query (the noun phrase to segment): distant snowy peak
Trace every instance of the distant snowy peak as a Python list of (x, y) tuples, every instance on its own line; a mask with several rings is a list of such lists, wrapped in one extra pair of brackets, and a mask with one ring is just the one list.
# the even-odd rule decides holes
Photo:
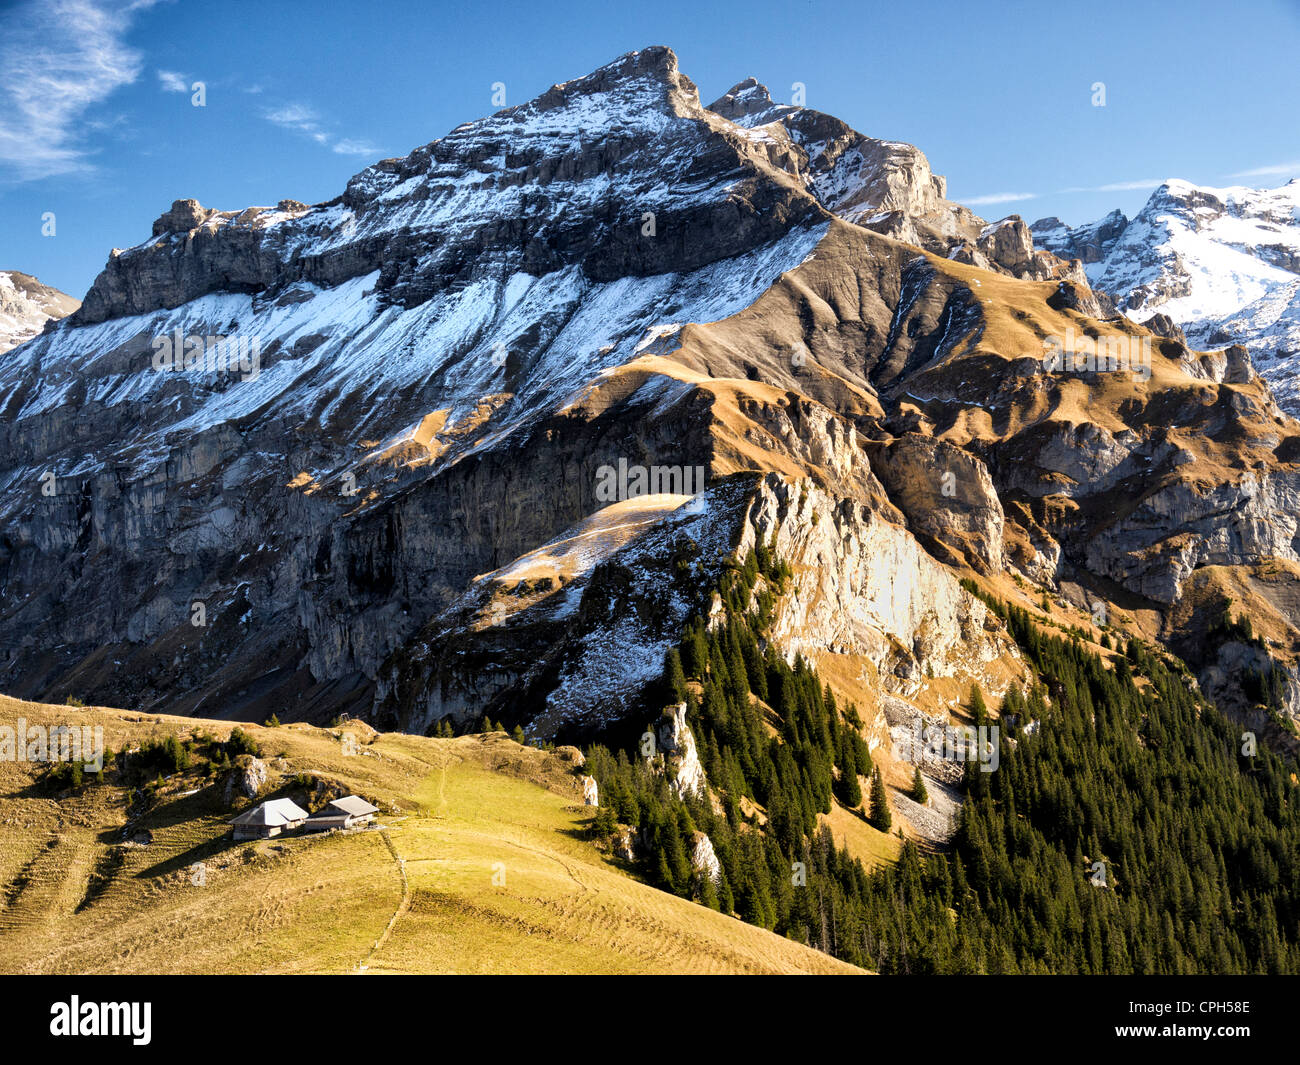
[(1300, 178), (1275, 189), (1249, 189), (1241, 185), (1218, 190), (1184, 181), (1165, 181), (1132, 221), (1115, 210), (1096, 222), (1071, 229), (1058, 218), (1043, 218), (1032, 225), (1035, 241), (1062, 256), (1082, 259), (1093, 288), (1112, 296), (1119, 309), (1136, 321), (1149, 321), (1160, 314), (1181, 327), (1192, 347), (1214, 348), (1238, 343), (1245, 345), (1282, 404), (1294, 414), (1300, 414)]
[(52, 287), (43, 284), (34, 277), (21, 272), (0, 270), (0, 353), (13, 348), (40, 334), (48, 320), (65, 317), (79, 307), (79, 301)]
[(1300, 274), (1300, 181), (1272, 190), (1199, 187), (1183, 181), (1169, 181), (1154, 192), (1144, 208), (1117, 239), (1106, 257), (1088, 270), (1099, 285), (1121, 299), (1126, 310), (1143, 316), (1160, 308), (1190, 333), (1201, 332)]
[(1053, 217), (1033, 224), (1036, 242), (1060, 255), (1082, 258), (1093, 287), (1109, 294), (1129, 317), (1142, 322), (1161, 312), (1183, 329), (1193, 347), (1220, 347), (1234, 343), (1245, 344), (1287, 408), (1300, 411), (1296, 374), (1300, 365), (1300, 178), (1275, 189), (1205, 187), (1171, 179), (1155, 190), (1140, 213), (1129, 222), (1118, 210), (1093, 224), (1071, 229)]
[(1059, 218), (1051, 217), (1036, 221), (1030, 226), (1036, 245), (1066, 259), (1079, 259), (1086, 264), (1096, 263), (1104, 259), (1130, 222), (1121, 211), (1115, 210), (1097, 222), (1072, 228), (1065, 225)]

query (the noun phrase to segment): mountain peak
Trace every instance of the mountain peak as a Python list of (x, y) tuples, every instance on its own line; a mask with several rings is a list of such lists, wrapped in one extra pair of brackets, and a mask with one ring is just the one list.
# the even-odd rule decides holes
[(760, 107), (771, 106), (773, 102), (767, 87), (761, 83), (754, 77), (750, 76), (739, 82), (729, 89), (720, 100), (715, 102), (719, 104), (727, 100), (731, 100), (738, 104), (753, 105)]
[(775, 104), (767, 87), (750, 76), (735, 85), (716, 101), (709, 105), (708, 110), (738, 124), (752, 126), (765, 124), (799, 109), (792, 106)]
[(663, 94), (666, 100), (672, 93), (685, 93), (698, 107), (698, 93), (692, 81), (680, 72), (677, 57), (670, 47), (657, 45), (624, 54), (588, 74), (556, 84), (533, 100), (500, 113), (511, 113), (531, 110), (542, 112), (569, 105), (582, 98), (649, 90)]
[(649, 79), (669, 83), (675, 82), (680, 73), (676, 54), (668, 46), (657, 45), (628, 52), (586, 74), (553, 87), (566, 91), (587, 92), (599, 92), (618, 82), (632, 80)]

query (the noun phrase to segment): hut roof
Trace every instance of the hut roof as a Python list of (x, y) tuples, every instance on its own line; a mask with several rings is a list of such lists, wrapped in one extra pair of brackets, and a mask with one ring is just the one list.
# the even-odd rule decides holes
[(281, 826), (306, 819), (309, 815), (290, 799), (282, 798), (263, 802), (239, 815), (230, 822), (233, 825), (266, 826)]
[(350, 795), (331, 801), (326, 808), (334, 812), (355, 816), (362, 816), (379, 812), (377, 807), (355, 795)]

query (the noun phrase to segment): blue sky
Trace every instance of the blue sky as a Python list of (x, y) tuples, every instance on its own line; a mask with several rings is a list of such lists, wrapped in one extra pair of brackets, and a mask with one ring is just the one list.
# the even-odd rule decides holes
[[(1014, 212), (1030, 220), (1052, 214), (1079, 224), (1118, 206), (1132, 215), (1159, 181), (1176, 176), (1201, 184), (1277, 185), (1300, 174), (1300, 1), (1242, 0), (1228, 8), (1215, 3), (974, 4), (963, 2), (837, 3), (803, 0), (608, 2), (278, 2), (274, 0), (0, 0), (0, 268), (22, 269), (80, 298), (114, 247), (138, 243), (174, 198), (191, 197), (224, 210), (292, 198), (315, 203), (341, 193), (348, 177), (379, 157), (399, 155), (491, 110), (492, 83), (503, 82), (511, 105), (646, 44), (669, 44), (707, 103), (751, 73), (786, 101), (795, 82), (805, 84), (807, 106), (835, 114), (868, 135), (915, 143), (949, 181), (949, 194), (992, 220)], [(191, 105), (195, 81), (205, 82), (206, 107)], [(1095, 82), (1105, 83), (1106, 106), (1092, 106)], [(55, 236), (41, 235), (46, 211), (55, 215)]]

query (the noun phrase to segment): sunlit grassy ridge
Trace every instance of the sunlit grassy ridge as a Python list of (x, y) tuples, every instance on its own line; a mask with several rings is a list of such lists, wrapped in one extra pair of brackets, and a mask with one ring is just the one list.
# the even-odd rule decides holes
[[(287, 788), (298, 773), (333, 781), (381, 805), (383, 831), (234, 843), (227, 835), (223, 782), (192, 769), (165, 779), (154, 805), (142, 814), (113, 772), (70, 795), (40, 783), (45, 766), (0, 761), (0, 969), (8, 973), (591, 972), (853, 972), (828, 956), (636, 881), (589, 842), (577, 778), (561, 756), (517, 745), (502, 734), (442, 739), (377, 733), (354, 723), (337, 730), (300, 725), (250, 729), (272, 770), (267, 794)], [(113, 751), (166, 735), (229, 734), (230, 724), (92, 708), (48, 706), (0, 698), (0, 724), (100, 724)], [(344, 730), (356, 736), (356, 754), (345, 754)], [(148, 845), (121, 842), (148, 831)]]

